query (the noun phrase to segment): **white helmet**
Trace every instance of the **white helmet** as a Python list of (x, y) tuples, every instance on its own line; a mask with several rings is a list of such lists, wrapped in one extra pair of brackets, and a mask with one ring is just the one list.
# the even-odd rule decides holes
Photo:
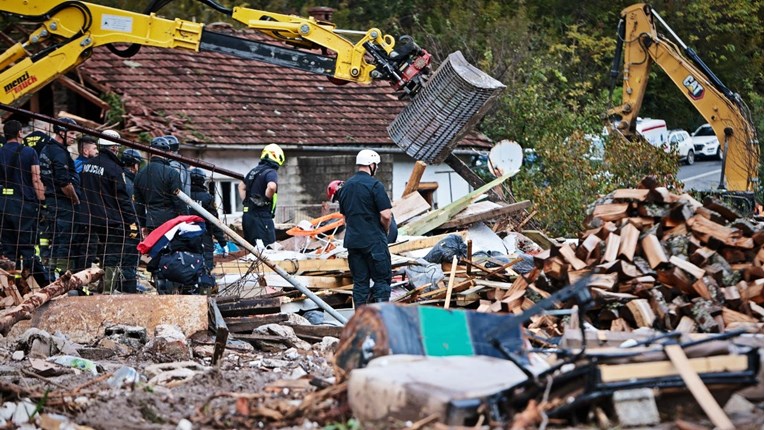
[(380, 164), (381, 159), (378, 153), (372, 150), (364, 149), (359, 152), (356, 157), (356, 165), (363, 166), (368, 166), (374, 163)]
[[(115, 146), (120, 145), (120, 144), (114, 141), (102, 138), (99, 138), (98, 143), (99, 146)], [(116, 138), (119, 139), (120, 135), (117, 131), (113, 130), (104, 130), (103, 135)]]

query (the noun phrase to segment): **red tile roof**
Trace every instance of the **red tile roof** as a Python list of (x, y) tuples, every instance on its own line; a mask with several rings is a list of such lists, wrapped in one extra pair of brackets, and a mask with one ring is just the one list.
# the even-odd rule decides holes
[[(153, 135), (174, 133), (187, 143), (264, 145), (270, 143), (289, 145), (357, 145), (386, 146), (394, 145), (388, 136), (386, 127), (407, 103), (397, 99), (387, 82), (365, 85), (350, 83), (339, 87), (320, 75), (215, 53), (153, 48), (144, 46), (136, 56), (126, 59), (117, 57), (104, 48), (97, 48), (91, 58), (80, 66), (80, 72), (121, 96), (126, 109), (125, 128), (134, 132), (146, 131)], [(461, 144), (470, 146), (489, 147), (491, 142), (484, 136), (472, 132)]]

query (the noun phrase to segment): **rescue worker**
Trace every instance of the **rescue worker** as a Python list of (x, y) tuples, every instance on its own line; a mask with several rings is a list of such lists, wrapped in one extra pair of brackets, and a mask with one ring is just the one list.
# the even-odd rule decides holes
[[(340, 211), (345, 217), (346, 229), (344, 239), (344, 246), (348, 251), (348, 261), (353, 280), (353, 300), (356, 308), (370, 302), (386, 302), (390, 299), (391, 265), (391, 259), (387, 244), (387, 237), (392, 217), (390, 200), (382, 183), (374, 177), (381, 161), (379, 154), (371, 150), (361, 150), (356, 158), (357, 173), (344, 182), (339, 198)], [(375, 284), (370, 294), (370, 278)]]
[(33, 148), (37, 152), (38, 156), (46, 144), (52, 141), (51, 137), (48, 134), (41, 130), (35, 130), (25, 136), (23, 143), (28, 146)]
[[(103, 248), (104, 293), (109, 294), (114, 291), (121, 291), (125, 293), (136, 293), (136, 270), (139, 259), (137, 248), (139, 231), (136, 216), (131, 199), (126, 190), (122, 164), (117, 157), (119, 150), (119, 143), (101, 137), (98, 141), (98, 155), (84, 163), (81, 175), (84, 202), (88, 212), (91, 232), (98, 240)], [(113, 130), (105, 130), (104, 135), (119, 139), (119, 133)]]
[[(187, 206), (176, 196), (175, 191), (181, 188), (181, 180), (178, 171), (171, 167), (168, 159), (158, 155), (152, 155), (149, 163), (136, 174), (134, 185), (134, 200), (136, 211), (144, 236), (149, 234), (152, 230), (174, 217), (187, 214)], [(170, 151), (170, 144), (165, 137), (156, 137), (151, 142), (150, 147), (165, 152)]]
[[(74, 239), (75, 209), (80, 203), (78, 192), (78, 180), (75, 170), (74, 163), (66, 147), (76, 142), (76, 131), (70, 129), (66, 126), (55, 124), (53, 140), (42, 149), (40, 156), (40, 168), (42, 181), (45, 186), (45, 201), (52, 224), (52, 233), (51, 256), (52, 264), (61, 275), (68, 270), (73, 269), (74, 260), (77, 256), (70, 254)], [(59, 122), (76, 125), (75, 121), (69, 118), (60, 118)]]
[(75, 170), (77, 174), (81, 174), (83, 164), (89, 159), (98, 155), (97, 139), (92, 136), (84, 135), (78, 141), (78, 151), (79, 153), (78, 157), (74, 160)]
[(277, 170), (285, 163), (285, 154), (277, 144), (269, 144), (263, 148), (259, 164), (246, 175), (244, 181), (239, 183), (239, 191), (243, 204), (243, 213), (242, 224), (245, 240), (254, 246), (259, 238), (265, 247), (275, 242), (275, 228), (273, 220), (277, 201), (278, 181)]
[[(182, 186), (181, 189), (186, 195), (190, 195), (191, 190), (190, 173), (187, 165), (177, 160), (169, 160), (171, 166), (179, 172)], [(170, 152), (179, 156), (180, 141), (173, 135), (166, 135), (165, 137), (170, 145)]]
[(123, 172), (125, 177), (126, 187), (128, 194), (132, 200), (134, 192), (134, 184), (135, 176), (139, 169), (143, 159), (139, 151), (132, 149), (125, 149), (122, 154), (121, 160), (123, 164)]
[[(328, 200), (332, 203), (337, 202), (339, 195), (340, 191), (345, 182), (341, 180), (333, 180), (327, 187), (326, 191)], [(387, 237), (388, 245), (396, 242), (398, 237), (398, 233), (397, 224), (394, 216), (391, 214), (391, 222)]]
[[(50, 262), (50, 245), (52, 230), (52, 225), (53, 221), (49, 213), (47, 206), (43, 203), (39, 209), (38, 220), (38, 232), (39, 256), (43, 264), (49, 270), (54, 269), (47, 264)], [(26, 135), (23, 142), (27, 146), (33, 148), (36, 152), (39, 159), (42, 149), (49, 143), (54, 141), (49, 134), (39, 128)], [(51, 272), (47, 278), (53, 279), (53, 273)]]
[(39, 207), (45, 199), (45, 190), (41, 179), (38, 155), (33, 149), (21, 144), (22, 125), (19, 121), (11, 120), (3, 125), (3, 134), (6, 142), (0, 149), (0, 187), (2, 191), (0, 198), (0, 241), (2, 253), (8, 258), (15, 260), (17, 269), (29, 269), (39, 287), (45, 287), (52, 281), (46, 269), (35, 254), (35, 247), (37, 239), (37, 222)]
[[(217, 218), (218, 212), (214, 197), (206, 187), (207, 177), (202, 169), (195, 168), (190, 171), (191, 187), (191, 193), (190, 197)], [(213, 235), (223, 249), (226, 253), (227, 240), (225, 235), (221, 228), (208, 220), (206, 223), (206, 232), (203, 238), (204, 256), (205, 262), (209, 270), (212, 270), (214, 265), (214, 252)], [(202, 215), (192, 210), (192, 214)]]

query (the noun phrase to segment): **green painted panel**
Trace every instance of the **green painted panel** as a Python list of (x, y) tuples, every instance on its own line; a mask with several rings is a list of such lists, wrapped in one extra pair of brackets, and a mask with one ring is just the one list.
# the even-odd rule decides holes
[(436, 307), (422, 306), (420, 310), (420, 326), (423, 345), (426, 355), (433, 356), (475, 355), (471, 337), (470, 328), (468, 324), (466, 312), (458, 310), (447, 310)]

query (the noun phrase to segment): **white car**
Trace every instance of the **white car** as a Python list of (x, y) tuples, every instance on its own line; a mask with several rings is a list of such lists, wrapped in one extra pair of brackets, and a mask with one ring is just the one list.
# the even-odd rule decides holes
[(695, 156), (713, 157), (721, 161), (723, 157), (719, 142), (710, 124), (704, 124), (691, 134), (694, 147)]
[(681, 130), (672, 130), (669, 134), (669, 142), (664, 147), (665, 152), (674, 151), (678, 158), (684, 161), (689, 165), (695, 164), (695, 152), (692, 138), (686, 130)]

